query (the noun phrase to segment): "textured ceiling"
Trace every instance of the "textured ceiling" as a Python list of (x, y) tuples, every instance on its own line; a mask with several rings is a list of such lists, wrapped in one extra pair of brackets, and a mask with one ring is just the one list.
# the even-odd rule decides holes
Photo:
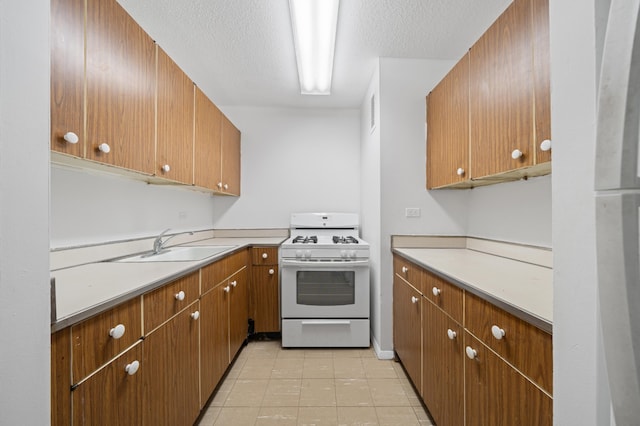
[(341, 0), (340, 5), (331, 96), (300, 96), (287, 0), (117, 0), (205, 92), (217, 105), (247, 105), (258, 106), (356, 108), (360, 106), (378, 57), (437, 59), (458, 59), (506, 7), (512, 0)]

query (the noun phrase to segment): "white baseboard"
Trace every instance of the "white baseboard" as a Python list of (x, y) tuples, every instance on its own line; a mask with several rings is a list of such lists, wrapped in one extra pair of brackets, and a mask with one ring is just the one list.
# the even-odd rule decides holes
[(375, 352), (378, 359), (385, 360), (390, 359), (394, 359), (395, 355), (393, 350), (389, 351), (383, 351), (380, 347), (372, 332), (371, 337), (371, 341)]

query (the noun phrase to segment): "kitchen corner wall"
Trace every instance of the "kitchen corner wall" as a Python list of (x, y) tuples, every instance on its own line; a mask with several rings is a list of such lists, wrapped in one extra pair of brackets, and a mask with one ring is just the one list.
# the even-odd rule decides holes
[(291, 212), (307, 212), (330, 211), (359, 213), (360, 205), (360, 118), (358, 109), (304, 109), (261, 107), (226, 106), (220, 108), (242, 130), (242, 170), (241, 197), (216, 197), (213, 210), (214, 227), (218, 229), (259, 228), (288, 228)]

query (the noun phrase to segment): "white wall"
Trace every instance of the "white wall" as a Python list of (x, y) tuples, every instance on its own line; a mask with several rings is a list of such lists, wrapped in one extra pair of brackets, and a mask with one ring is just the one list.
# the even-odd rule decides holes
[(50, 359), (49, 355), (50, 339), (49, 246), (48, 204), (49, 182), (49, 0), (7, 1), (1, 0), (0, 5), (0, 384), (0, 425), (47, 425), (50, 418)]
[(554, 424), (559, 425), (603, 425), (607, 416), (601, 411), (608, 406), (607, 383), (602, 381), (604, 367), (599, 355), (601, 348), (599, 336), (595, 249), (594, 180), (596, 97), (595, 5), (599, 0), (568, 0), (560, 2), (550, 1), (551, 58), (553, 161), (553, 197), (554, 305)]
[(360, 205), (360, 124), (359, 111), (355, 109), (293, 109), (246, 107), (222, 107), (223, 112), (242, 130), (242, 196), (238, 198), (217, 197), (214, 206), (214, 228), (288, 228), (291, 212), (335, 211), (359, 213)]
[(119, 176), (88, 172), (55, 165), (51, 167), (51, 248), (57, 248), (154, 235), (167, 228), (171, 228), (172, 232), (190, 230), (211, 229), (213, 225), (215, 197), (209, 194), (175, 186), (153, 185)]

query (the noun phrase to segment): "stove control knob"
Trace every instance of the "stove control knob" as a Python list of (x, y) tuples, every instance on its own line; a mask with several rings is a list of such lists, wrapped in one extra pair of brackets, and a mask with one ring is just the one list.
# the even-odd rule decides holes
[(312, 253), (311, 250), (305, 250), (304, 255), (307, 258), (311, 258)]
[(348, 255), (346, 250), (342, 250), (341, 249), (340, 254), (342, 258), (346, 258)]
[(356, 256), (356, 252), (355, 250), (351, 250), (349, 253), (350, 257), (355, 258)]
[(302, 254), (302, 250), (296, 250), (295, 253), (296, 258), (298, 258), (302, 257), (303, 253)]

